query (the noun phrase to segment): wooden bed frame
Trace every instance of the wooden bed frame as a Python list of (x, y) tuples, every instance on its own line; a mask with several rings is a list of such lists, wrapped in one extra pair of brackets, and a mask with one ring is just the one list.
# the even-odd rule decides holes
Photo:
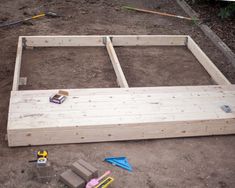
[[(7, 128), (8, 134), (8, 142), (9, 146), (19, 146), (52, 144), (71, 143), (94, 142), (124, 140), (147, 139), (177, 137), (184, 137), (214, 135), (235, 134), (235, 85), (231, 84), (193, 40), (190, 36), (184, 35), (116, 35), (108, 36), (104, 35), (100, 36), (19, 36), (13, 84), (13, 86), (11, 94)], [(81, 89), (66, 89), (69, 93), (69, 97), (62, 105), (51, 104), (48, 98), (59, 90), (19, 90), (21, 61), (24, 46), (29, 48), (38, 47), (77, 47), (79, 46), (94, 46), (98, 47), (102, 46), (106, 47), (116, 75), (119, 88)], [(123, 72), (114, 48), (116, 46), (186, 46), (205, 69), (217, 85), (200, 86), (145, 87), (130, 88)], [(224, 105), (228, 105), (232, 111), (227, 113), (220, 107)]]

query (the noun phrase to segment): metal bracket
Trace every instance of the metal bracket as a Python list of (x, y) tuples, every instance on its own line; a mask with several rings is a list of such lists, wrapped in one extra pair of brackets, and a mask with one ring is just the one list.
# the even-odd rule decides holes
[(106, 45), (107, 44), (107, 40), (106, 36), (104, 37), (103, 38), (103, 44)]
[(221, 109), (226, 113), (231, 113), (232, 111), (230, 107), (231, 106), (226, 105), (222, 105), (224, 106), (221, 106)]
[(27, 85), (27, 77), (20, 77), (19, 81), (19, 85)]
[(103, 44), (106, 45), (107, 43), (107, 38), (109, 38), (112, 43), (113, 37), (111, 36), (106, 36), (104, 37), (103, 38)]
[(184, 44), (185, 44), (186, 47), (188, 43), (188, 37), (186, 37), (185, 40)]
[(26, 44), (27, 41), (26, 38), (22, 38), (22, 45), (24, 49), (27, 45)]

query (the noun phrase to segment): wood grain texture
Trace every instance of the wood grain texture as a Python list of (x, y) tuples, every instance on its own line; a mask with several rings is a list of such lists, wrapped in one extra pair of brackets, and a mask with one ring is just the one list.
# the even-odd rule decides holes
[[(13, 91), (11, 95), (8, 124), (8, 138), (10, 146), (51, 144), (68, 143), (93, 142), (123, 140), (162, 138), (188, 136), (196, 136), (222, 134), (235, 134), (235, 85), (227, 86), (191, 86), (148, 88), (119, 88), (97, 89), (78, 89), (68, 90), (69, 94), (68, 98), (64, 103), (60, 105), (49, 103), (49, 97), (58, 90), (30, 91)], [(233, 113), (226, 113), (220, 109), (222, 105), (229, 105)]]
[(193, 40), (191, 37), (188, 37), (187, 47), (189, 48), (189, 49), (198, 60), (208, 73), (217, 84), (222, 85), (230, 85), (231, 83), (227, 79), (213, 63), (200, 48)]
[(19, 37), (18, 42), (17, 51), (15, 65), (14, 73), (13, 82), (12, 90), (14, 91), (18, 90), (19, 84), (20, 75), (21, 63), (22, 56), (23, 46), (22, 37)]
[(113, 46), (139, 46), (137, 45), (146, 46), (183, 46), (186, 44), (187, 36), (185, 35), (107, 35), (83, 35), (75, 36), (77, 35), (72, 36), (66, 35), (64, 36), (23, 36), (21, 37), (25, 39), (25, 45), (28, 47), (50, 47), (73, 46), (105, 46), (105, 43), (106, 37), (110, 37), (112, 40)]
[(129, 87), (126, 79), (120, 64), (118, 58), (114, 49), (111, 41), (109, 37), (107, 37), (105, 38), (106, 42), (106, 48), (108, 53), (114, 69), (117, 79), (118, 85), (121, 87), (127, 88)]

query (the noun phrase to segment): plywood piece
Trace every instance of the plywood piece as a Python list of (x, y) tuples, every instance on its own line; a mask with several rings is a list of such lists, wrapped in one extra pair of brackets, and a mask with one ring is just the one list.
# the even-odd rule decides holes
[[(60, 105), (49, 103), (48, 97), (57, 90), (33, 91), (22, 91), (12, 92), (10, 104), (8, 124), (8, 138), (10, 146), (33, 145), (68, 143), (93, 142), (123, 140), (162, 138), (186, 136), (195, 136), (225, 134), (235, 134), (235, 85), (228, 86), (196, 86), (176, 87), (142, 88), (84, 89), (79, 89), (67, 90), (70, 94), (68, 98), (64, 103)], [(228, 105), (232, 108), (232, 113), (226, 113), (220, 109), (222, 105)]]

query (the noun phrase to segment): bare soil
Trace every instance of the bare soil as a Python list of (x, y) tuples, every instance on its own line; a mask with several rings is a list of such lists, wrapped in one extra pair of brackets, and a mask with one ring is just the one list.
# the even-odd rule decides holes
[[(22, 61), (22, 66), (21, 77), (27, 77), (27, 85), (23, 86), (19, 86), (21, 90), (30, 89), (81, 88), (95, 88), (118, 87), (114, 70), (111, 63), (106, 50), (104, 47), (77, 47), (72, 48), (35, 48), (32, 50), (24, 50)], [(189, 85), (208, 85), (213, 84), (211, 78), (202, 66), (186, 47), (117, 47), (115, 48), (128, 83), (132, 87), (143, 87), (166, 86)]]
[[(150, 0), (114, 0), (110, 1), (100, 0), (42, 0), (38, 1), (22, 0), (15, 1), (11, 0), (2, 0), (0, 4), (0, 21), (20, 19), (44, 11), (51, 10), (63, 16), (59, 18), (44, 18), (32, 21), (31, 23), (0, 30), (0, 88), (0, 164), (1, 168), (0, 175), (0, 187), (8, 188), (47, 187), (65, 187), (58, 179), (58, 175), (68, 168), (70, 164), (80, 158), (87, 160), (99, 169), (100, 174), (108, 169), (112, 170), (115, 181), (112, 188), (137, 187), (145, 187), (149, 188), (162, 187), (235, 187), (235, 136), (223, 136), (152, 140), (144, 141), (101, 143), (58, 145), (54, 146), (9, 148), (5, 139), (7, 121), (8, 107), (16, 53), (17, 40), (19, 35), (59, 35), (112, 34), (186, 34), (191, 36), (231, 82), (235, 84), (235, 69), (217, 49), (193, 23), (178, 19), (134, 12), (121, 9), (122, 5), (131, 5), (136, 7), (162, 11), (187, 16), (174, 0), (162, 0), (158, 1)], [(117, 87), (115, 75), (107, 53), (104, 48), (53, 48), (49, 49), (37, 48), (33, 50), (25, 50), (23, 60), (21, 76), (28, 77), (28, 84), (20, 89), (76, 88), (93, 87)], [(123, 48), (115, 48), (128, 81), (132, 87), (170, 85), (198, 85), (213, 84), (209, 76), (188, 50), (184, 48), (149, 47), (145, 48)], [(35, 157), (33, 153), (41, 148), (48, 149), (53, 172), (50, 183), (43, 183), (36, 178), (34, 165), (27, 162)], [(111, 156), (126, 156), (134, 169), (132, 174), (103, 162), (104, 157)]]
[(200, 85), (209, 85), (214, 83), (211, 78), (202, 66), (196, 59), (190, 51), (185, 47), (119, 47), (115, 48), (125, 75), (128, 82), (131, 87), (146, 87), (167, 86)]
[(99, 48), (91, 47), (79, 47), (75, 48), (35, 48), (32, 50), (25, 50), (23, 54), (22, 62), (22, 66), (21, 77), (27, 77), (27, 86), (21, 86), (20, 89), (53, 89), (60, 88), (64, 89), (69, 88), (95, 88), (118, 87), (114, 70), (111, 63), (107, 52), (105, 47), (97, 47)]
[[(225, 19), (220, 18), (218, 14), (220, 13), (220, 9), (224, 7), (221, 5), (229, 2), (214, 1), (208, 2), (210, 1), (204, 1), (199, 2), (195, 1), (194, 3), (190, 0), (186, 0), (194, 10), (198, 13), (199, 13), (200, 19), (202, 19), (204, 23), (208, 25), (226, 44), (230, 47), (233, 52), (235, 52), (235, 15)], [(231, 2), (229, 3), (233, 3), (235, 2)]]

